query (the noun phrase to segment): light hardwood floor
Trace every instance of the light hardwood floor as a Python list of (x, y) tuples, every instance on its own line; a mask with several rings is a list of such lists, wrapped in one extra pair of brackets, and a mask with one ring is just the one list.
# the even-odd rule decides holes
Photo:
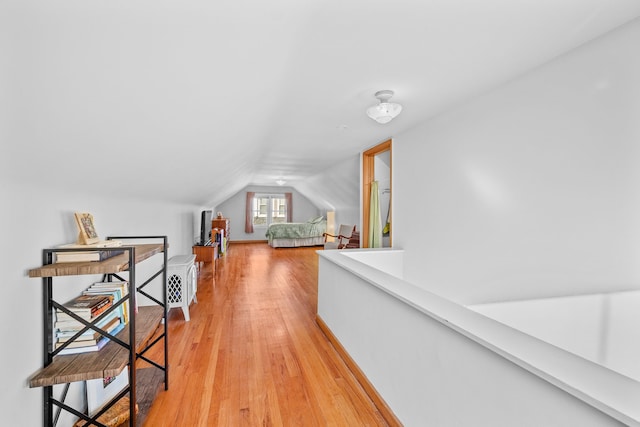
[(317, 298), (317, 248), (287, 248), (273, 249), (265, 243), (231, 244), (227, 256), (218, 261), (214, 278), (208, 265), (204, 268), (199, 279), (197, 296), (198, 302), (190, 307), (191, 322), (185, 322), (181, 309), (171, 309), (169, 317), (169, 390), (159, 394), (144, 422), (147, 427), (170, 426), (386, 426), (386, 423), (342, 361), (315, 322)]

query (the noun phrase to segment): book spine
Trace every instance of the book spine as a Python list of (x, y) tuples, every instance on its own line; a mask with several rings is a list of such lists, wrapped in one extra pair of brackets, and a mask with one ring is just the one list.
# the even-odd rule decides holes
[[(92, 309), (91, 313), (76, 312), (75, 310), (71, 310), (75, 314), (82, 318), (86, 320), (90, 320), (98, 316), (110, 308), (113, 302), (106, 300), (104, 304), (102, 304), (97, 308)], [(68, 314), (61, 311), (56, 312), (57, 320), (75, 320)]]
[[(88, 346), (98, 344), (96, 343), (105, 336), (97, 332), (93, 332), (92, 334), (88, 335), (82, 335), (74, 340), (67, 348), (76, 347)], [(113, 324), (106, 328), (106, 332), (114, 335), (122, 330), (124, 327), (118, 318), (113, 320), (117, 320), (117, 323), (114, 322)], [(65, 337), (58, 337), (58, 340), (56, 344), (56, 348), (60, 347), (65, 342), (69, 341), (70, 335)]]
[[(83, 328), (85, 326), (73, 319), (69, 319), (71, 320), (57, 321), (55, 324), (55, 328), (60, 331), (77, 331)], [(116, 310), (108, 315), (103, 319), (99, 320), (96, 325), (97, 327), (102, 328), (115, 318), (120, 318), (119, 314)]]
[(100, 251), (69, 252), (60, 252), (56, 253), (56, 262), (76, 262), (99, 261), (103, 261), (110, 258), (124, 253), (124, 250), (102, 250)]
[[(102, 295), (90, 295), (82, 294), (81, 296), (65, 304), (64, 303), (65, 308), (82, 317), (82, 316), (87, 314), (91, 315), (105, 305), (112, 301), (109, 297)], [(56, 310), (57, 313), (66, 314), (61, 310)]]
[[(67, 347), (59, 352), (58, 355), (67, 355), (98, 351), (102, 349), (110, 340), (108, 337), (104, 336), (98, 340), (98, 341), (95, 345), (91, 345), (71, 348)], [(121, 322), (111, 333), (113, 336), (119, 332), (124, 329), (124, 325)]]
[(58, 355), (68, 355), (99, 351), (109, 342), (109, 338), (104, 337), (94, 345), (80, 347), (68, 348), (68, 347), (58, 352)]
[(91, 317), (92, 319), (98, 316), (109, 309), (112, 305), (113, 305), (111, 300), (107, 300), (107, 302), (94, 310), (92, 310)]

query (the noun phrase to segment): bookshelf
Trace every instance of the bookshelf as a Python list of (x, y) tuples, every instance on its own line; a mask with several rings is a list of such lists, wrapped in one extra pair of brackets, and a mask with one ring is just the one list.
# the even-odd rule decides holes
[(222, 242), (220, 242), (221, 246), (220, 246), (219, 250), (222, 254), (226, 254), (229, 244), (230, 222), (228, 218), (214, 218), (212, 221), (212, 240), (215, 241), (216, 237), (214, 236), (220, 232), (217, 230), (221, 230), (224, 232), (223, 235), (226, 240), (226, 244), (222, 247)]
[[(43, 425), (53, 427), (59, 412), (65, 410), (87, 421), (94, 421), (120, 401), (129, 396), (129, 425), (135, 426), (145, 415), (162, 383), (168, 389), (168, 353), (166, 316), (167, 312), (166, 295), (167, 253), (168, 245), (167, 236), (114, 236), (110, 238), (125, 241), (124, 245), (111, 248), (98, 248), (86, 250), (125, 250), (122, 254), (101, 261), (54, 263), (54, 253), (61, 252), (59, 248), (43, 250), (43, 266), (28, 270), (28, 277), (41, 278), (43, 293), (43, 366), (29, 378), (29, 387), (43, 387)], [(129, 281), (129, 324), (99, 351), (69, 355), (54, 355), (53, 346), (54, 311), (60, 303), (54, 299), (54, 289), (65, 277), (83, 275), (103, 275), (103, 281)], [(70, 383), (115, 376), (121, 373), (129, 365), (129, 385), (98, 412), (92, 416), (77, 408), (73, 408), (53, 396), (53, 385), (66, 384), (63, 397)], [(136, 276), (136, 265), (156, 255), (163, 255), (163, 261), (159, 270), (152, 274), (143, 282)], [(162, 278), (162, 297), (158, 299), (148, 294), (144, 288), (156, 278)], [(148, 297), (156, 304), (149, 306), (140, 306), (135, 313), (137, 293)], [(144, 355), (150, 348), (163, 345), (159, 361)], [(141, 361), (147, 368), (136, 369), (136, 361)], [(140, 404), (136, 413), (136, 403)]]

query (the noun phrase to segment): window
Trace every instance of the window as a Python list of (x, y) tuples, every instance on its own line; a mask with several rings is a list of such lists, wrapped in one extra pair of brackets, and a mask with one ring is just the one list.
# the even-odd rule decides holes
[(267, 226), (273, 223), (282, 223), (287, 222), (287, 202), (284, 194), (268, 195), (261, 194), (263, 195), (257, 195), (253, 198), (252, 207), (252, 220), (254, 226)]

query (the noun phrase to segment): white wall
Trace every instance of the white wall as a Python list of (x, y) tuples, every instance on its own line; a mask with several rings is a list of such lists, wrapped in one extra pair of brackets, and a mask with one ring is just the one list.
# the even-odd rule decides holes
[(229, 218), (229, 229), (230, 241), (259, 240), (267, 240), (265, 235), (266, 231), (266, 227), (263, 228), (255, 227), (254, 233), (246, 233), (244, 229), (245, 220), (246, 198), (246, 191), (252, 191), (257, 193), (274, 194), (278, 194), (288, 192), (292, 192), (292, 201), (293, 207), (292, 218), (292, 222), (304, 222), (315, 216), (324, 215), (326, 219), (326, 212), (322, 211), (296, 190), (287, 186), (248, 186), (243, 189), (216, 207), (213, 212), (214, 216), (220, 211), (225, 218)]
[[(24, 426), (42, 425), (42, 388), (28, 388), (27, 379), (42, 366), (42, 311), (41, 279), (27, 278), (27, 270), (41, 265), (41, 249), (57, 245), (74, 242), (77, 235), (73, 215), (73, 211), (86, 211), (94, 214), (97, 231), (102, 238), (108, 235), (167, 235), (169, 239), (169, 256), (190, 253), (194, 213), (199, 207), (169, 203), (70, 193), (68, 188), (43, 187), (39, 188), (19, 184), (8, 179), (0, 187), (0, 197), (4, 201), (0, 216), (4, 238), (0, 253), (3, 276), (3, 306), (0, 312), (2, 351), (1, 375), (4, 384), (0, 389), (0, 411), (3, 425)], [(54, 279), (54, 294), (64, 300), (76, 295), (100, 277), (88, 276), (65, 281)], [(70, 401), (76, 401), (81, 390), (81, 383), (75, 383), (70, 392)], [(60, 426), (72, 425), (63, 417)], [(11, 170), (4, 170), (6, 177), (11, 175)], [(154, 289), (161, 289), (159, 283)]]
[(640, 57), (637, 52), (640, 35), (640, 21), (636, 21), (555, 60), (500, 88), (414, 129), (394, 137), (393, 160), (394, 206), (394, 246), (406, 249), (405, 279), (462, 303), (640, 288)]
[(297, 189), (323, 211), (335, 211), (335, 226), (337, 231), (339, 224), (357, 224), (357, 229), (360, 230), (360, 159), (358, 155), (346, 159), (342, 159), (334, 166), (296, 185)]

